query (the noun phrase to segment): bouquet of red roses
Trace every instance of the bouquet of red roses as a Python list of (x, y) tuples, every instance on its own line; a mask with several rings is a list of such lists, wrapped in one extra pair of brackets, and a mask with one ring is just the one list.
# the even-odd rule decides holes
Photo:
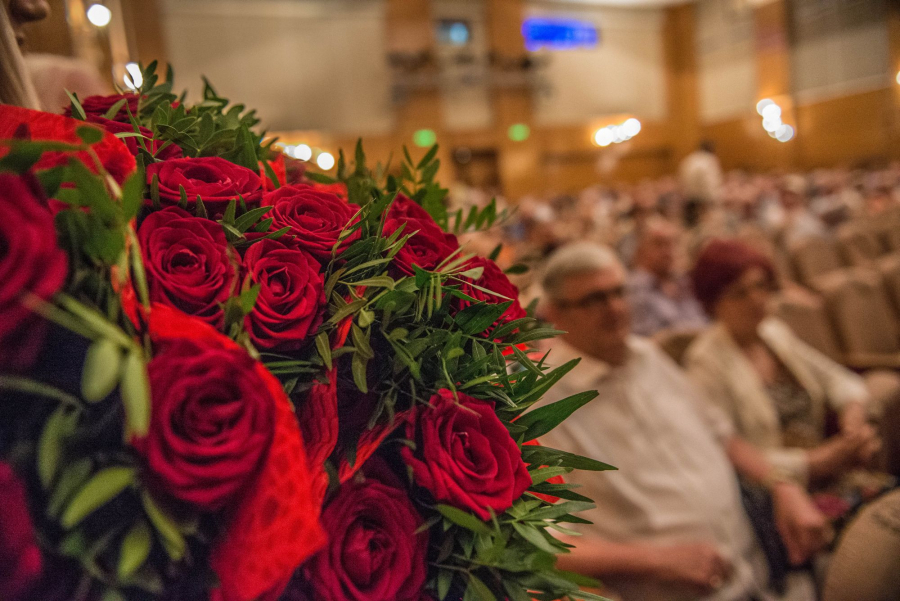
[(468, 255), (452, 233), (493, 225), (496, 207), (448, 215), (433, 148), (417, 163), (407, 153), (398, 171), (368, 167), (360, 145), (350, 166), (341, 154), (335, 179), (308, 173), (265, 143), (253, 114), (219, 96), (207, 82), (203, 101), (190, 106), (172, 94), (171, 72), (161, 84), (151, 64), (137, 93), (72, 100), (65, 116), (0, 106), (0, 593), (2, 599), (154, 600), (158, 599), (384, 601), (599, 598), (578, 590), (593, 581), (555, 569), (555, 556), (569, 547), (547, 531), (561, 531), (592, 503), (558, 478), (573, 469), (608, 469), (603, 463), (536, 445), (534, 441), (595, 396), (591, 392), (528, 410), (575, 362), (551, 370), (528, 354), (528, 343), (551, 336), (518, 304), (516, 289), (492, 260)]

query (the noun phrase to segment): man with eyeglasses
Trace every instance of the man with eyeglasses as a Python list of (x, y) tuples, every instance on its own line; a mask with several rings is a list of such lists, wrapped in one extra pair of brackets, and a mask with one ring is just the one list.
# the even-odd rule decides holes
[(626, 272), (610, 249), (589, 243), (576, 243), (557, 250), (547, 261), (543, 282), (547, 315), (557, 328), (568, 332), (553, 342), (548, 362), (556, 366), (581, 356), (581, 361), (541, 402), (548, 403), (585, 390), (598, 390), (600, 395), (541, 440), (548, 446), (595, 458), (617, 466), (617, 472), (575, 472), (566, 479), (583, 487), (578, 491), (594, 500), (598, 507), (584, 514), (594, 524), (580, 526), (582, 536), (571, 541), (576, 548), (560, 558), (559, 567), (599, 578), (626, 600), (678, 601), (692, 599), (724, 601), (815, 598), (810, 581), (790, 577), (785, 597), (771, 592), (766, 559), (743, 508), (735, 472), (771, 491), (776, 522), (792, 562), (801, 564), (824, 545), (828, 536), (826, 522), (802, 489), (770, 467), (763, 455), (734, 435), (727, 420), (701, 398), (677, 366), (650, 341), (631, 335), (631, 315), (626, 293)]

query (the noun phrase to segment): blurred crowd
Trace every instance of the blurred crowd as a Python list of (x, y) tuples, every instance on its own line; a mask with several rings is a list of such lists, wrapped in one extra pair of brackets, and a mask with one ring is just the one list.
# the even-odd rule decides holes
[(566, 332), (548, 345), (547, 364), (557, 366), (581, 359), (541, 403), (550, 403), (589, 389), (600, 395), (542, 440), (543, 444), (610, 462), (620, 472), (574, 473), (566, 477), (599, 506), (586, 515), (594, 525), (580, 525), (572, 554), (559, 560), (562, 567), (600, 578), (608, 586), (603, 593), (620, 599), (810, 600), (840, 601), (900, 598), (900, 435), (900, 164), (874, 169), (823, 169), (809, 173), (753, 174), (737, 171), (723, 174), (711, 145), (703, 144), (681, 164), (679, 175), (633, 185), (595, 186), (577, 195), (521, 199), (512, 218), (497, 230), (468, 236), (471, 251), (487, 254), (501, 244), (498, 261), (506, 267), (524, 263), (532, 269), (515, 277), (525, 300), (538, 299), (538, 315)]

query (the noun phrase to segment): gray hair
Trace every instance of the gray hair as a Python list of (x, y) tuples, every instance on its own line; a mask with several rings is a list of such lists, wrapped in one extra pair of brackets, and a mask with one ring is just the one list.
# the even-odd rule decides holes
[(551, 300), (559, 299), (564, 281), (569, 277), (590, 272), (603, 271), (610, 269), (619, 269), (625, 272), (624, 266), (616, 255), (609, 247), (586, 241), (579, 241), (562, 246), (550, 255), (544, 266), (541, 284), (545, 296)]

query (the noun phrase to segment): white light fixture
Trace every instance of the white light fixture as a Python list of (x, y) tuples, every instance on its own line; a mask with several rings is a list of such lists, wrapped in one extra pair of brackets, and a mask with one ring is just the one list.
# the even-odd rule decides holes
[(134, 62), (130, 62), (125, 65), (126, 74), (123, 77), (124, 83), (127, 88), (133, 91), (135, 91), (141, 87), (143, 83), (142, 74), (138, 64)]
[(900, 72), (898, 72), (896, 78), (897, 83), (900, 84)]
[(641, 125), (640, 121), (635, 118), (630, 118), (624, 122), (621, 127), (623, 131), (629, 138), (634, 136), (638, 134), (641, 130)]
[(791, 140), (794, 136), (794, 129), (789, 125), (783, 125), (776, 134), (776, 139), (781, 142), (787, 142)]
[(611, 129), (607, 127), (596, 130), (594, 137), (596, 144), (602, 147), (609, 146), (614, 140), (614, 135)]
[(774, 101), (768, 98), (764, 98), (757, 103), (756, 107), (758, 114), (763, 115), (763, 111), (769, 106), (775, 105)]
[[(309, 161), (312, 157), (312, 151), (311, 147), (305, 144), (301, 144), (296, 146), (294, 152), (293, 157), (303, 161)], [(332, 165), (333, 163), (333, 156), (332, 158)]]
[(773, 120), (780, 119), (782, 112), (781, 107), (773, 103), (763, 108), (762, 113), (762, 117), (767, 120)]
[(318, 166), (320, 168), (327, 171), (334, 167), (335, 161), (334, 156), (327, 152), (322, 152), (316, 159), (316, 163)]
[(94, 25), (98, 27), (104, 27), (110, 23), (111, 19), (111, 10), (102, 4), (93, 4), (87, 9), (86, 14), (89, 21)]
[(762, 123), (764, 129), (768, 132), (775, 132), (783, 125), (780, 119), (765, 119)]

